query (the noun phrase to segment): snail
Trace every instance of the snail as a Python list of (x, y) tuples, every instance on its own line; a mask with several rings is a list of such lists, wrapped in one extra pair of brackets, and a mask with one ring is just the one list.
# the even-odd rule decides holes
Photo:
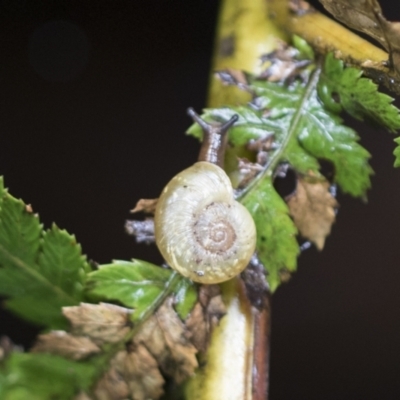
[(157, 203), (154, 220), (156, 244), (167, 263), (174, 269), (186, 277), (203, 284), (213, 284), (228, 280), (239, 274), (248, 264), (255, 250), (256, 232), (254, 221), (245, 207), (235, 200), (232, 186), (228, 177), (222, 168), (228, 130), (238, 119), (237, 114), (223, 125), (218, 127), (209, 124), (200, 118), (192, 108), (187, 113), (204, 129), (203, 142), (198, 160), (195, 164), (179, 173), (166, 185)]

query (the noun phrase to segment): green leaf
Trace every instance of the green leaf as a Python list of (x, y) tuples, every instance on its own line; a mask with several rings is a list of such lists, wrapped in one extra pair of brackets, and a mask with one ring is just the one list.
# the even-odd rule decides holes
[(1, 398), (7, 400), (21, 400), (25, 399), (50, 400), (69, 400), (81, 391), (89, 389), (94, 379), (95, 370), (95, 366), (89, 364), (70, 361), (55, 355), (45, 354), (37, 354), (13, 353), (7, 361), (2, 382)]
[(392, 104), (393, 98), (378, 91), (378, 87), (372, 80), (362, 77), (362, 71), (358, 69), (350, 67), (345, 68), (342, 60), (335, 59), (331, 52), (326, 58), (318, 87), (318, 93), (327, 108), (336, 113), (341, 111), (342, 109), (355, 118), (361, 120), (365, 120), (372, 121), (384, 127), (390, 131), (394, 132), (400, 129), (400, 119), (399, 110)]
[[(367, 161), (371, 154), (358, 143), (359, 138), (354, 130), (343, 125), (343, 121), (337, 114), (340, 110), (335, 103), (328, 109), (326, 105), (320, 101), (317, 91), (323, 68), (313, 63), (308, 70), (303, 70), (301, 78), (290, 83), (274, 82), (247, 75), (248, 83), (246, 88), (253, 96), (252, 102), (245, 106), (224, 107), (204, 110), (203, 118), (207, 121), (225, 123), (236, 113), (240, 118), (229, 131), (229, 142), (235, 145), (245, 146), (252, 139), (265, 139), (272, 135), (273, 143), (268, 153), (263, 169), (239, 196), (239, 200), (248, 208), (254, 218), (257, 229), (257, 253), (268, 271), (268, 279), (273, 291), (288, 274), (295, 269), (299, 248), (295, 236), (297, 231), (288, 214), (287, 206), (273, 188), (271, 178), (279, 164), (286, 163), (298, 173), (319, 176), (319, 160), (329, 160), (334, 166), (334, 180), (343, 191), (357, 197), (364, 198), (367, 190), (370, 186), (370, 176), (373, 172)], [(310, 57), (313, 53), (300, 38), (293, 39), (303, 57)], [(380, 98), (389, 109), (386, 120), (397, 121), (397, 110), (392, 107), (385, 96)], [(201, 133), (200, 127), (193, 125), (187, 133), (200, 137)]]
[[(365, 197), (366, 190), (370, 187), (370, 177), (372, 170), (368, 163), (370, 153), (358, 144), (358, 136), (352, 129), (343, 125), (341, 118), (325, 109), (318, 98), (316, 90), (316, 82), (312, 88), (300, 82), (295, 82), (291, 85), (287, 86), (277, 83), (259, 80), (250, 77), (249, 90), (256, 95), (253, 103), (256, 108), (248, 107), (226, 107), (218, 109), (210, 109), (205, 111), (204, 118), (209, 121), (227, 122), (233, 114), (239, 114), (239, 120), (229, 132), (229, 141), (235, 144), (243, 145), (253, 138), (261, 138), (273, 133), (277, 147), (284, 145), (280, 152), (279, 162), (288, 162), (298, 173), (306, 173), (311, 171), (317, 176), (319, 167), (318, 159), (323, 159), (333, 162), (335, 169), (335, 182), (339, 184), (343, 191), (357, 197)], [(199, 133), (193, 125), (188, 133)]]
[(288, 214), (288, 208), (286, 204), (274, 189), (270, 178), (266, 177), (258, 182), (257, 186), (244, 197), (242, 201), (251, 214), (255, 222), (257, 231), (257, 252), (260, 259), (268, 271), (267, 279), (272, 292), (280, 285), (282, 275), (287, 271), (294, 271), (296, 268), (296, 262), (299, 251), (299, 246), (295, 237), (297, 230), (293, 222)]
[(197, 300), (197, 288), (193, 282), (188, 279), (182, 278), (178, 284), (175, 293), (175, 301), (176, 303), (175, 308), (178, 314), (182, 320), (185, 320), (193, 308)]
[(394, 151), (395, 159), (394, 167), (400, 167), (400, 138), (397, 138), (394, 140), (398, 145)]
[(134, 320), (142, 319), (145, 314), (153, 305), (157, 299), (167, 288), (173, 275), (171, 270), (162, 268), (141, 260), (123, 261), (118, 260), (110, 264), (100, 266), (100, 269), (89, 274), (87, 285), (88, 292), (91, 296), (95, 296), (120, 302), (124, 305), (135, 309), (133, 316)]
[[(258, 102), (262, 108), (267, 108), (272, 110), (269, 118), (276, 122), (281, 124), (283, 131), (293, 130), (293, 140), (297, 140), (301, 146), (310, 156), (331, 161), (335, 168), (335, 180), (343, 191), (357, 197), (364, 197), (366, 191), (370, 186), (370, 177), (372, 170), (368, 163), (370, 153), (357, 143), (358, 135), (350, 128), (342, 125), (342, 120), (337, 116), (324, 109), (317, 97), (316, 90), (309, 88), (308, 99), (304, 98), (306, 87), (298, 81), (288, 88), (268, 82), (255, 81), (251, 87), (258, 97)], [(282, 160), (290, 160), (290, 140), (287, 147), (282, 152)], [(302, 173), (306, 165), (301, 158), (299, 163), (291, 166)]]
[(15, 199), (1, 188), (0, 235), (0, 293), (10, 298), (6, 302), (6, 306), (17, 314), (32, 322), (52, 328), (63, 328), (66, 322), (61, 313), (61, 307), (78, 304), (83, 298), (83, 289), (85, 278), (85, 273), (89, 268), (74, 237), (54, 225), (50, 230), (44, 232), (37, 216), (20, 200)]
[(293, 35), (292, 42), (293, 42), (293, 46), (299, 51), (299, 54), (297, 58), (302, 59), (310, 60), (314, 60), (315, 56), (314, 52), (312, 48), (305, 40), (300, 37), (296, 35)]

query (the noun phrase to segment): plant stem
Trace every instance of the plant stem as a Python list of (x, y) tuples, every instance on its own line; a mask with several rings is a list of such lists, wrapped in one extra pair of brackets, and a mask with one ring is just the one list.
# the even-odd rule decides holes
[(143, 323), (154, 314), (163, 303), (169, 295), (170, 296), (174, 291), (176, 287), (180, 280), (184, 279), (183, 276), (174, 270), (172, 270), (171, 276), (165, 284), (163, 290), (158, 296), (151, 304), (140, 316), (138, 320), (134, 320), (134, 327), (125, 337), (123, 341), (126, 342), (130, 341), (137, 333), (140, 329)]
[[(186, 391), (187, 399), (206, 400), (266, 400), (268, 395), (270, 311), (270, 307), (260, 312), (250, 304), (240, 278), (236, 278), (221, 285), (224, 301), (227, 306), (227, 314), (221, 319), (220, 324), (213, 332), (210, 345), (206, 355), (207, 363), (189, 383)], [(287, 39), (286, 35), (268, 18), (269, 7), (265, 0), (223, 0), (219, 16), (213, 61), (212, 72), (228, 68), (243, 70), (253, 73), (260, 72), (261, 64), (258, 57), (275, 49), (278, 41)], [(208, 107), (217, 107), (222, 105), (242, 103), (250, 100), (249, 94), (233, 86), (222, 88), (221, 81), (213, 77), (210, 81)]]
[[(193, 400), (253, 400), (253, 392), (254, 360), (255, 321), (257, 312), (251, 305), (247, 298), (243, 283), (239, 276), (231, 280), (221, 284), (222, 296), (227, 309), (218, 326), (214, 328), (209, 347), (205, 356), (204, 366), (197, 371), (196, 375), (189, 382), (186, 389), (186, 400)], [(258, 379), (262, 379), (261, 374)]]
[(254, 354), (252, 390), (252, 400), (268, 400), (269, 376), (270, 339), (271, 317), (271, 309), (270, 296), (268, 296), (268, 306), (265, 310), (256, 313), (254, 324), (255, 327), (254, 332), (254, 349), (253, 347)]
[(276, 47), (278, 38), (284, 40), (288, 37), (268, 18), (269, 7), (265, 0), (223, 0), (221, 4), (214, 47), (207, 107), (218, 107), (223, 105), (241, 103), (249, 101), (249, 94), (233, 86), (224, 87), (220, 80), (214, 77), (214, 72), (220, 70), (228, 68), (247, 71), (256, 74), (261, 72), (262, 63), (260, 61), (260, 56), (273, 51)]

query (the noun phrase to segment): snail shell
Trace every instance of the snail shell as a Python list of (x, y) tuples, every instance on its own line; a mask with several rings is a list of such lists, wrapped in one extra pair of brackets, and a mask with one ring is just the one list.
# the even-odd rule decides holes
[(256, 229), (252, 218), (246, 208), (234, 200), (233, 190), (229, 179), (225, 172), (215, 164), (201, 161), (176, 175), (165, 187), (158, 201), (155, 214), (155, 237), (158, 248), (169, 265), (183, 275), (195, 281), (208, 284), (223, 282), (239, 274), (248, 264), (255, 249), (256, 235)]

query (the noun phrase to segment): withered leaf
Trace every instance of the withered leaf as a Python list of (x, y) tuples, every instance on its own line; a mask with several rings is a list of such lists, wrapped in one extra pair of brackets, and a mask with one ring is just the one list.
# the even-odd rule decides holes
[(140, 199), (135, 206), (130, 212), (132, 213), (143, 212), (149, 214), (154, 214), (158, 200), (158, 198), (154, 199)]
[(163, 393), (163, 388), (164, 380), (158, 368), (157, 362), (144, 345), (139, 344), (132, 347), (126, 357), (125, 362), (125, 371), (124, 375), (129, 387), (133, 400), (158, 399)]
[(105, 342), (114, 343), (122, 341), (131, 328), (130, 317), (133, 311), (126, 308), (105, 303), (93, 304), (81, 303), (81, 306), (64, 307), (62, 310), (64, 315), (71, 323), (71, 332), (76, 335), (84, 335), (89, 337), (96, 343), (101, 343)]
[(93, 399), (86, 394), (88, 393), (82, 392), (78, 393), (73, 399), (74, 400), (91, 400)]
[(336, 200), (329, 191), (330, 184), (324, 179), (311, 176), (298, 177), (297, 185), (295, 193), (288, 198), (287, 201), (291, 215), (302, 236), (308, 239), (315, 244), (320, 251), (324, 247), (325, 239), (330, 233), (331, 226), (335, 220), (335, 208), (339, 207)]
[(226, 308), (222, 300), (220, 289), (219, 285), (202, 285), (199, 290), (199, 302), (197, 302), (186, 322), (186, 326), (187, 330), (185, 335), (199, 351), (206, 351), (210, 340), (212, 330), (219, 322), (219, 321), (226, 312)]
[(193, 374), (195, 369), (198, 365), (196, 357), (197, 350), (185, 336), (185, 326), (174, 310), (172, 304), (174, 299), (168, 298), (152, 317), (145, 322), (133, 339), (133, 346), (143, 345), (156, 360), (162, 372), (172, 377), (178, 384)]
[(379, 4), (376, 0), (320, 0), (326, 9), (339, 20), (351, 28), (363, 32), (379, 42), (389, 52), (391, 61), (397, 74), (400, 75), (400, 22), (389, 22), (383, 17), (381, 8)]
[[(125, 362), (127, 355), (127, 351), (119, 351), (110, 362), (110, 368), (102, 377), (98, 382), (94, 390), (95, 398), (98, 400), (120, 400), (129, 398), (130, 392), (128, 384), (124, 378), (125, 368)], [(136, 400), (142, 400), (141, 398), (131, 397)]]
[(144, 346), (140, 345), (135, 347), (131, 346), (127, 351), (119, 351), (112, 360), (110, 369), (106, 372), (97, 384), (94, 391), (97, 400), (115, 400), (130, 399), (137, 400), (158, 399), (163, 393), (164, 379), (159, 371), (157, 363)]
[(74, 336), (64, 331), (52, 331), (51, 333), (39, 335), (35, 344), (31, 351), (32, 352), (46, 352), (59, 355), (74, 360), (82, 360), (93, 354), (100, 352), (100, 348), (88, 338), (83, 336)]

